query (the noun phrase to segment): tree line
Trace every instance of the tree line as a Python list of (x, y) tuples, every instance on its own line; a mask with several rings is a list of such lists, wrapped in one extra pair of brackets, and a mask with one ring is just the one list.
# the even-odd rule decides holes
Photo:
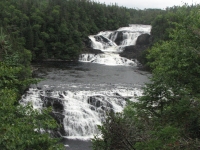
[(1, 20), (0, 24), (10, 35), (14, 37), (18, 44), (31, 51), (32, 55), (32, 60), (57, 59), (68, 60), (77, 60), (79, 55), (85, 47), (85, 43), (84, 42), (88, 35), (95, 34), (103, 30), (115, 30), (121, 27), (136, 23), (139, 24), (150, 24), (154, 17), (159, 14), (164, 13), (164, 10), (156, 9), (147, 9), (143, 10), (135, 9), (129, 9), (125, 7), (120, 7), (116, 4), (108, 5), (88, 0), (16, 0), (18, 1), (10, 0), (1, 0), (0, 5), (0, 16)]

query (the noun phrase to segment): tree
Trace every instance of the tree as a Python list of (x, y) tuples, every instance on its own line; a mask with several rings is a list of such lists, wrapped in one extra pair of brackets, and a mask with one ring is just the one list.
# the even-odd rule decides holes
[(31, 105), (23, 106), (19, 104), (19, 100), (21, 96), (21, 94), (28, 85), (32, 83), (36, 83), (36, 79), (31, 79), (30, 65), (30, 52), (27, 50), (21, 50), (17, 49), (18, 47), (13, 48), (12, 38), (6, 35), (2, 27), (1, 29), (1, 43), (3, 40), (5, 44), (1, 44), (1, 50), (3, 50), (4, 54), (0, 62), (0, 146), (2, 150), (11, 150), (15, 149), (26, 150), (31, 150), (35, 149), (40, 150), (46, 149), (51, 150), (57, 149), (58, 150), (64, 149), (63, 145), (59, 144), (59, 140), (53, 137), (52, 131), (58, 128), (56, 121), (49, 115), (51, 110), (49, 109), (44, 109), (40, 112), (33, 109)]

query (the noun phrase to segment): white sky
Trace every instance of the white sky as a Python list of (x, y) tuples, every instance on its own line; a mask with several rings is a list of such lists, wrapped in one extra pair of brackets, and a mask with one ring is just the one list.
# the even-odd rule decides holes
[(182, 5), (186, 3), (190, 5), (193, 3), (194, 4), (200, 4), (200, 0), (93, 0), (97, 2), (108, 4), (106, 5), (117, 3), (118, 6), (123, 6), (129, 8), (143, 9), (146, 8), (156, 8), (165, 9), (167, 7), (178, 6)]

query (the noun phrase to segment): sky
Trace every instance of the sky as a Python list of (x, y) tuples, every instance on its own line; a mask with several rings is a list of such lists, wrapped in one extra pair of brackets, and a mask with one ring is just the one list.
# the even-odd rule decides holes
[(101, 3), (104, 3), (108, 5), (111, 4), (117, 3), (118, 6), (123, 6), (129, 8), (141, 9), (150, 8), (156, 8), (165, 9), (167, 7), (171, 7), (175, 5), (176, 6), (181, 6), (186, 3), (190, 5), (193, 4), (200, 4), (200, 0), (93, 0)]

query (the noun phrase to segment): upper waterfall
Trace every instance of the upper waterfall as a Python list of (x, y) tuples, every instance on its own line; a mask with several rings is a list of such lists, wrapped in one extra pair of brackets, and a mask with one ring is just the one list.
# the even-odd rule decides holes
[(119, 56), (118, 53), (122, 52), (126, 46), (135, 45), (137, 38), (142, 34), (150, 34), (151, 29), (151, 25), (143, 25), (135, 24), (133, 25), (129, 25), (129, 27), (122, 27), (115, 31), (102, 31), (100, 32), (96, 35), (90, 35), (89, 38), (91, 41), (91, 47), (94, 49), (100, 50), (105, 53), (103, 54), (95, 54), (97, 55), (91, 54), (81, 54), (79, 58), (79, 61), (97, 63), (107, 65), (119, 65), (132, 66), (136, 66), (136, 64), (133, 60), (129, 60), (125, 58)]

